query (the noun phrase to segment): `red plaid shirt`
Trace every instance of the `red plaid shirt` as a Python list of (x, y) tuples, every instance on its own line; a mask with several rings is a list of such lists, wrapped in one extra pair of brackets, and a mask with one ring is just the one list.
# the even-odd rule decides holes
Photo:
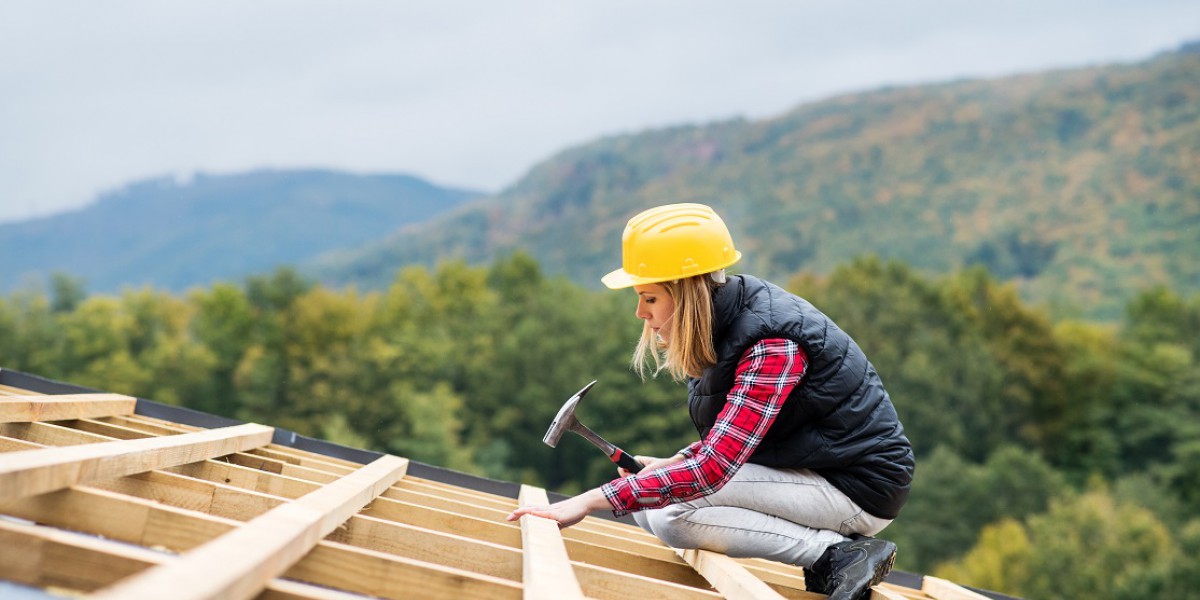
[(615, 480), (602, 486), (602, 491), (615, 509), (613, 514), (620, 516), (643, 509), (657, 508), (707, 495), (719, 490), (748, 459), (762, 440), (792, 389), (799, 383), (806, 369), (807, 356), (797, 343), (783, 339), (764, 339), (748, 349), (738, 363), (734, 385), (713, 427), (705, 438), (679, 451), (686, 459), (671, 466)]

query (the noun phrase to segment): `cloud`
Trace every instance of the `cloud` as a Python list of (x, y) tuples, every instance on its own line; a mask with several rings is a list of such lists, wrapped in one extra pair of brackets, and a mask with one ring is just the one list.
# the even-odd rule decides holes
[(807, 100), (884, 85), (995, 75), (1053, 67), (1139, 59), (1197, 36), (1200, 8), (1193, 2), (1013, 2), (985, 4), (944, 1), (826, 3), (786, 1), (740, 3), (693, 1), (568, 3), (533, 0), (408, 2), (129, 2), (6, 2), (0, 9), (0, 188), (0, 220), (31, 217), (86, 203), (102, 191), (138, 178), (197, 170), (224, 172), (263, 167), (323, 166), (358, 171), (408, 172), (447, 184), (498, 190), (551, 153), (601, 135), (679, 123), (776, 114)]

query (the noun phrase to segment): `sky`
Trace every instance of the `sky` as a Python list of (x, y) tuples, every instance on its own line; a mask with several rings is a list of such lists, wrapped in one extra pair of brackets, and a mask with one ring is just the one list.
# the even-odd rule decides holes
[(0, 222), (29, 219), (77, 208), (132, 181), (154, 177), (239, 172), (255, 169), (328, 168), (363, 173), (406, 173), (450, 186), (496, 192), (516, 182), (527, 169), (558, 152), (600, 137), (680, 124), (775, 116), (806, 102), (881, 87), (1141, 60), (1200, 38), (1200, 3), (1195, 0), (1029, 0), (970, 2), (959, 0), (751, 1), (671, 0), (537, 1), (533, 0), (339, 1), (116, 0), (110, 1), (4, 0), (0, 5)]

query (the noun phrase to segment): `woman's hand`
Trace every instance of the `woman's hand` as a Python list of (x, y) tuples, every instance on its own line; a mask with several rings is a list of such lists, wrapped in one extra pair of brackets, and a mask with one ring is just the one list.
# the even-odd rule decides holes
[(508, 514), (507, 521), (514, 521), (527, 514), (551, 519), (557, 522), (560, 529), (572, 526), (580, 521), (594, 510), (607, 509), (612, 509), (611, 505), (600, 489), (596, 488), (585, 493), (550, 505), (521, 507)]
[[(659, 458), (639, 455), (634, 457), (635, 460), (643, 465), (643, 472), (652, 470), (672, 465), (681, 462), (686, 459), (680, 453), (668, 458)], [(633, 474), (624, 468), (618, 467), (618, 472), (620, 477), (626, 477)]]

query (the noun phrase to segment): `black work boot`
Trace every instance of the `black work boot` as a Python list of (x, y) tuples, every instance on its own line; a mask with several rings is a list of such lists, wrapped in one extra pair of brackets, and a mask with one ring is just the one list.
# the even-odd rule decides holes
[(896, 545), (890, 541), (864, 536), (855, 536), (849, 540), (831, 545), (813, 565), (805, 571), (806, 590), (828, 595), (829, 600), (866, 600), (870, 594), (870, 588), (883, 580), (890, 570), (895, 557)]

